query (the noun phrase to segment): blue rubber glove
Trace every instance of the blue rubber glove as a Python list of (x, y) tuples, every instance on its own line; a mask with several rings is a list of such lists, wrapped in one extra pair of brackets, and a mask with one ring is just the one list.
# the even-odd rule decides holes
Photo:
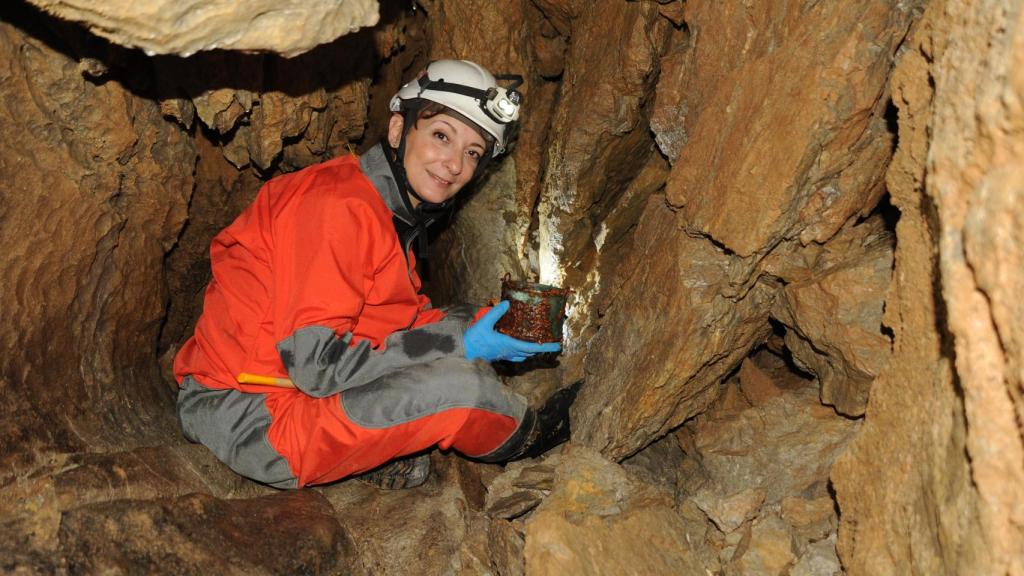
[(464, 346), (467, 359), (473, 359), (480, 358), (488, 361), (503, 360), (514, 362), (520, 362), (537, 353), (552, 352), (558, 352), (562, 349), (558, 342), (540, 344), (516, 339), (494, 330), (494, 325), (506, 312), (509, 308), (509, 301), (503, 301), (496, 305), (468, 329), (464, 336)]

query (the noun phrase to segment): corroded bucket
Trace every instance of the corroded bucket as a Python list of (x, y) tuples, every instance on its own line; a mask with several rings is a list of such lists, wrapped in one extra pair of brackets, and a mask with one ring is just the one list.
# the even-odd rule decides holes
[(510, 302), (509, 309), (496, 325), (496, 329), (500, 332), (518, 339), (540, 343), (561, 341), (567, 298), (570, 290), (544, 284), (522, 281), (513, 281), (507, 274), (502, 283), (502, 299)]

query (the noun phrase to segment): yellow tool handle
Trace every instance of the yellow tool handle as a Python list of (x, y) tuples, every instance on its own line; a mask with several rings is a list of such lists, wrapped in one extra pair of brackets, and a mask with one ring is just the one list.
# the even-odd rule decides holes
[(291, 379), (287, 378), (281, 378), (269, 376), (265, 376), (247, 373), (240, 373), (236, 379), (239, 383), (271, 386), (287, 388), (296, 388)]

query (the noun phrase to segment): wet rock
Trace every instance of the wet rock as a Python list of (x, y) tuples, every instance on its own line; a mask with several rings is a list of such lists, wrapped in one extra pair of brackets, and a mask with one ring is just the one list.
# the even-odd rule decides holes
[(253, 499), (223, 500), (201, 494), (151, 500), (123, 500), (87, 505), (65, 513), (61, 521), (60, 538), (67, 568), (70, 573), (108, 573), (124, 571), (193, 574), (216, 572), (226, 574), (332, 573), (365, 573), (356, 554), (352, 540), (334, 517), (334, 511), (326, 499), (314, 490), (281, 493)]
[(189, 55), (202, 50), (267, 50), (293, 56), (365, 26), (371, 26), (378, 21), (378, 3), (374, 0), (340, 0), (312, 3), (297, 1), (284, 2), (267, 0), (241, 5), (229, 0), (218, 0), (201, 4), (163, 1), (134, 2), (123, 0), (105, 0), (98, 2), (79, 0), (33, 0), (33, 4), (64, 19), (82, 23), (94, 33), (121, 45), (142, 48), (148, 53)]
[(526, 572), (530, 574), (689, 574), (704, 573), (700, 561), (689, 545), (689, 530), (696, 532), (702, 529), (700, 523), (690, 526), (688, 521), (672, 509), (672, 501), (589, 448), (568, 444), (561, 453), (547, 457), (543, 462), (555, 469), (555, 487), (539, 508), (530, 515), (525, 526), (526, 537), (525, 550)]

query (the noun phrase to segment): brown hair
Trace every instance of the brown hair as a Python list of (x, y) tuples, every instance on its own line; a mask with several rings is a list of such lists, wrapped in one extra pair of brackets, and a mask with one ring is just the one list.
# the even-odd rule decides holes
[(445, 114), (453, 117), (464, 123), (471, 128), (485, 140), (487, 150), (491, 150), (495, 142), (495, 137), (482, 128), (477, 124), (463, 115), (442, 104), (436, 102), (424, 100), (424, 103), (417, 112), (417, 121), (421, 119), (428, 119), (441, 114)]

